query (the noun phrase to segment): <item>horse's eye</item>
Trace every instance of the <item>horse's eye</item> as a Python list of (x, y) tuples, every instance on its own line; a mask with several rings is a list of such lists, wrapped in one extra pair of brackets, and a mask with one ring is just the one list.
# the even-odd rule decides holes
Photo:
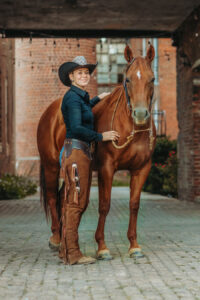
[(126, 78), (126, 83), (130, 83), (130, 79), (128, 78)]
[(156, 78), (152, 78), (150, 82), (150, 83), (154, 83), (155, 79)]

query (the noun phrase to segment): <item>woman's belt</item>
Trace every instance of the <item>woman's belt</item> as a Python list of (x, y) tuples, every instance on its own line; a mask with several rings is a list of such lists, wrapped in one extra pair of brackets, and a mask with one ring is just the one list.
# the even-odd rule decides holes
[(88, 158), (92, 160), (93, 144), (93, 142), (90, 146), (85, 142), (77, 139), (73, 139), (67, 138), (66, 140), (65, 138), (64, 145), (65, 153), (65, 157), (69, 157), (72, 151), (72, 149), (79, 149), (83, 151), (87, 156)]

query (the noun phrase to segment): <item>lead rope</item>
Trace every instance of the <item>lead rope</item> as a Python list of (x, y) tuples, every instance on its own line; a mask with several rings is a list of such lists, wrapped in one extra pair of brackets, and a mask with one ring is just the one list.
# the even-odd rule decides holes
[(152, 127), (153, 122), (152, 118), (152, 114), (154, 102), (153, 101), (151, 105), (150, 120), (150, 124), (149, 139), (149, 147), (151, 151), (153, 148), (153, 143), (155, 139), (155, 137), (153, 135), (153, 127), (152, 129), (153, 125)]
[[(133, 130), (130, 135), (126, 137), (127, 141), (123, 144), (121, 145), (117, 145), (112, 139), (112, 142), (113, 146), (117, 149), (121, 149), (127, 146), (133, 139), (135, 134), (139, 132), (142, 132), (149, 131), (149, 147), (151, 151), (153, 147), (153, 142), (155, 138), (153, 137), (152, 122), (152, 112), (153, 104), (151, 108), (150, 121), (150, 128), (138, 130)], [(114, 109), (111, 121), (111, 130), (113, 130), (113, 124), (116, 111), (123, 92), (123, 88), (116, 103), (115, 109)]]

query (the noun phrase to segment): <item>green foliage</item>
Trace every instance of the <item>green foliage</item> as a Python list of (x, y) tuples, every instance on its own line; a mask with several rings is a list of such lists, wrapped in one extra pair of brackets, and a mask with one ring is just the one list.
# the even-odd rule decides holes
[(177, 151), (177, 144), (176, 140), (172, 141), (170, 140), (166, 137), (161, 137), (156, 139), (156, 146), (153, 155), (152, 159), (152, 163), (163, 164), (165, 163), (168, 158), (170, 151)]
[(162, 137), (157, 139), (156, 147), (152, 159), (152, 167), (143, 189), (148, 192), (166, 195), (177, 196), (177, 172), (178, 164), (176, 152), (177, 152), (177, 145), (176, 141), (171, 141), (167, 138)]
[(119, 186), (129, 186), (130, 184), (129, 180), (126, 180), (128, 181), (114, 179), (112, 183), (112, 186), (118, 187)]
[(23, 198), (26, 196), (36, 193), (37, 189), (37, 185), (29, 179), (23, 176), (17, 176), (8, 174), (4, 174), (0, 179), (0, 200), (13, 199), (18, 199)]
[(177, 156), (175, 151), (171, 151), (169, 154), (169, 156), (166, 162), (166, 166), (163, 170), (164, 177), (163, 188), (163, 193), (166, 194), (170, 194), (173, 196), (177, 196), (177, 175), (178, 163)]

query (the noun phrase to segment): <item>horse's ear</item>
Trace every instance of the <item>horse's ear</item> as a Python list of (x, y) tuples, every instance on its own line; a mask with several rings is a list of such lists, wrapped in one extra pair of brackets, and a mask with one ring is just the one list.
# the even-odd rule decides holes
[(146, 57), (147, 60), (151, 63), (155, 56), (155, 52), (154, 48), (150, 43), (150, 45), (147, 52)]
[(127, 45), (124, 51), (124, 56), (128, 63), (130, 63), (131, 62), (133, 58), (133, 54), (131, 48)]

